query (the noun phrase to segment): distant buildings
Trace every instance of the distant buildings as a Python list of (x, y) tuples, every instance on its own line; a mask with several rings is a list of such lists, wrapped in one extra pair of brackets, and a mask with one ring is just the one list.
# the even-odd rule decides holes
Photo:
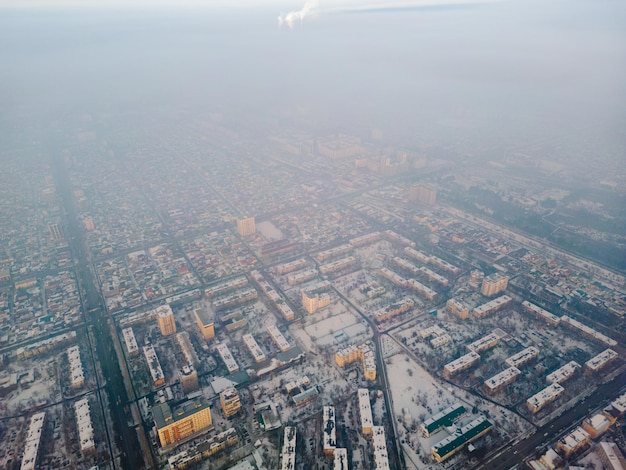
[(153, 416), (159, 439), (160, 445), (164, 447), (177, 443), (197, 433), (207, 430), (212, 424), (212, 418), (209, 403), (205, 398), (201, 397), (186, 401), (172, 410), (167, 403), (158, 404), (152, 408)]
[(597, 373), (612, 362), (618, 358), (618, 353), (610, 349), (607, 349), (602, 352), (589, 360), (585, 364), (585, 371), (589, 373)]
[(426, 187), (422, 185), (415, 185), (411, 187), (409, 195), (410, 200), (418, 202), (429, 205), (433, 205), (436, 203), (437, 191)]
[(505, 364), (510, 367), (514, 367), (518, 368), (524, 365), (539, 356), (539, 350), (533, 346), (530, 346), (508, 358), (505, 360)]
[(493, 394), (497, 392), (507, 385), (515, 381), (521, 372), (518, 368), (514, 367), (510, 367), (488, 379), (484, 382), (484, 386), (488, 394)]
[(252, 235), (256, 232), (255, 217), (250, 217), (246, 218), (237, 220), (237, 230), (239, 234), (243, 237)]
[(464, 304), (458, 300), (454, 299), (449, 299), (446, 303), (446, 307), (449, 312), (454, 315), (463, 320), (469, 318), (469, 308)]

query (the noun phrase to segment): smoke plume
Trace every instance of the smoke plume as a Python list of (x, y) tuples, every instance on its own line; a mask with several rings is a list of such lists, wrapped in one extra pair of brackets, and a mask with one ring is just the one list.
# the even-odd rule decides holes
[(278, 16), (278, 25), (281, 26), (285, 23), (292, 30), (299, 19), (301, 24), (304, 18), (313, 14), (319, 6), (319, 2), (316, 0), (307, 0), (302, 9), (297, 11), (292, 11), (286, 14)]

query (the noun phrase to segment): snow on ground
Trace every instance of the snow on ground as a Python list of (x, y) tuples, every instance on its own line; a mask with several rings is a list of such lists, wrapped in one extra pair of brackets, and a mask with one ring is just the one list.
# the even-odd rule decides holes
[(494, 428), (512, 439), (531, 426), (517, 416), (502, 408), (469, 394), (463, 390), (443, 382), (432, 376), (405, 354), (401, 353), (384, 359), (392, 397), (393, 412), (397, 425), (398, 436), (407, 457), (407, 464), (419, 469), (426, 468), (431, 462), (429, 457), (431, 447), (449, 434), (444, 429), (427, 438), (422, 436), (418, 429), (421, 422), (454, 403), (461, 402), (469, 412), (460, 422), (464, 424), (476, 416), (472, 411), (486, 415), (494, 424)]

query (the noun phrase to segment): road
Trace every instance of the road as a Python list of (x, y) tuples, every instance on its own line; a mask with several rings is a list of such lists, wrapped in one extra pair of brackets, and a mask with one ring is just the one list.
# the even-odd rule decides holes
[[(127, 415), (125, 408), (117, 405), (128, 401), (126, 391), (115, 352), (106, 314), (89, 267), (90, 263), (88, 252), (76, 212), (71, 184), (59, 146), (54, 145), (53, 150), (52, 163), (57, 192), (64, 210), (66, 235), (69, 246), (76, 261), (76, 275), (86, 321), (88, 325), (93, 326), (96, 354), (106, 382), (104, 386), (108, 397), (108, 406), (101, 396), (102, 390), (97, 390), (105, 423), (105, 427), (110, 453), (113, 457), (113, 467), (118, 468), (116, 453), (111, 442), (113, 433), (117, 447), (122, 451), (118, 458), (121, 469), (134, 469), (143, 468), (146, 462), (139, 446), (136, 432), (128, 426)], [(109, 415), (113, 421), (113, 432), (109, 431)]]
[(582, 419), (593, 409), (616, 397), (617, 392), (626, 384), (626, 370), (609, 382), (599, 385), (593, 393), (574, 407), (564, 412), (543, 427), (537, 429), (536, 433), (501, 452), (490, 457), (472, 469), (477, 470), (508, 470), (519, 464), (527, 457), (533, 454), (547, 443), (557, 439), (563, 432)]

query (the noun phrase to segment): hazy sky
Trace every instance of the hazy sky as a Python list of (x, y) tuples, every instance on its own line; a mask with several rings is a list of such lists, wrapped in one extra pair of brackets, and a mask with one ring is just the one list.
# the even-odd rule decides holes
[[(300, 109), (328, 125), (365, 125), (411, 136), (450, 129), (450, 140), (456, 132), (475, 133), (479, 139), (515, 132), (543, 136), (551, 124), (556, 129), (594, 129), (609, 144), (622, 145), (626, 116), (626, 11), (621, 0), (505, 0), (485, 3), (459, 2), (392, 2), (396, 9), (386, 2), (346, 0), (322, 2), (303, 19), (280, 27), (278, 17), (301, 11), (306, 2), (246, 0), (238, 2), (184, 0), (185, 5), (200, 3), (211, 8), (146, 8), (141, 5), (155, 1), (124, 2), (85, 0), (80, 4), (107, 5), (99, 9), (66, 7), (72, 0), (27, 1), (0, 0), (6, 10), (0, 16), (0, 106), (3, 120), (25, 113), (143, 111), (155, 107), (222, 109), (262, 122), (278, 111)], [(47, 7), (9, 8), (44, 2)]]

